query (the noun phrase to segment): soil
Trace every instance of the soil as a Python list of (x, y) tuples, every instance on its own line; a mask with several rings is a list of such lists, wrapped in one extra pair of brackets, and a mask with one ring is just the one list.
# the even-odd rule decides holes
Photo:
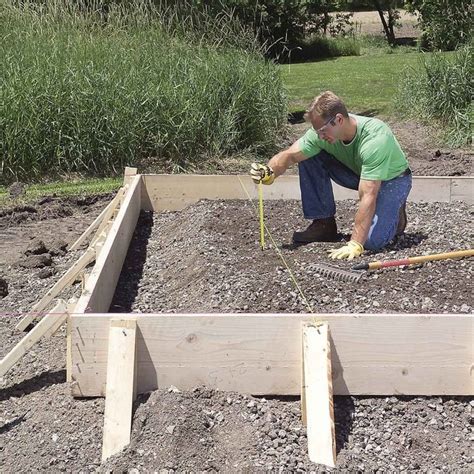
[[(235, 471), (324, 472), (307, 458), (306, 432), (300, 421), (299, 399), (291, 398), (265, 399), (243, 394), (221, 392), (199, 387), (189, 393), (163, 390), (140, 396), (135, 405), (131, 445), (104, 465), (100, 465), (104, 399), (73, 399), (65, 379), (65, 331), (63, 327), (56, 335), (35, 345), (10, 372), (0, 379), (0, 472), (36, 471), (87, 472), (123, 471), (198, 472)], [(258, 224), (249, 203), (203, 201), (186, 211), (156, 215), (143, 213), (126, 264), (131, 276), (120, 281), (127, 294), (114, 300), (114, 311), (161, 309), (165, 311), (203, 310), (214, 311), (307, 311), (291, 284), (288, 273), (271, 248), (263, 252), (258, 247)], [(371, 471), (388, 472), (472, 472), (472, 432), (474, 401), (466, 397), (335, 397), (338, 466), (335, 472)], [(26, 206), (11, 206), (0, 210), (0, 290), (0, 334), (0, 358), (24, 336), (14, 329), (21, 313), (29, 310), (80, 253), (61, 251), (61, 241), (71, 244), (107, 204), (110, 196), (64, 199), (49, 197)], [(315, 311), (406, 312), (472, 312), (472, 261), (435, 263), (410, 269), (395, 269), (371, 274), (353, 287), (324, 279), (310, 272), (315, 260), (326, 260), (327, 245), (281, 249), (299, 281), (306, 283), (303, 290)], [(407, 235), (374, 259), (466, 247), (472, 244), (472, 212), (465, 204), (409, 204)], [(265, 203), (267, 224), (279, 247), (289, 242), (293, 228), (305, 225), (297, 202)], [(355, 202), (342, 202), (337, 209), (341, 234), (348, 234)], [(39, 268), (19, 265), (28, 258), (48, 254), (52, 264)], [(428, 165), (426, 174), (437, 174), (439, 159)]]
[(24, 259), (24, 254), (33, 240), (39, 238), (47, 243), (49, 247), (54, 247), (60, 240), (72, 243), (87, 227), (111, 198), (110, 193), (92, 196), (80, 196), (63, 198), (51, 196), (47, 196), (33, 203), (23, 204), (16, 204), (14, 200), (10, 205), (0, 209), (0, 276), (6, 265), (10, 265)]
[[(355, 25), (356, 31), (362, 34), (379, 36), (384, 34), (383, 27), (378, 12), (374, 11), (369, 11), (365, 12), (355, 12), (353, 16), (353, 21)], [(400, 14), (400, 18), (399, 20), (400, 26), (395, 29), (395, 36), (398, 38), (415, 38), (421, 33), (417, 25), (417, 17), (414, 15), (409, 13), (404, 10), (399, 10)]]

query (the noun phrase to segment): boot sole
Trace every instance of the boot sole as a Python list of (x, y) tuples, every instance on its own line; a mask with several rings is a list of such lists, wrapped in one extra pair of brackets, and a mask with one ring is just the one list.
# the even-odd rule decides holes
[(339, 234), (334, 237), (335, 238), (320, 240), (322, 239), (316, 239), (298, 240), (293, 237), (292, 239), (292, 243), (296, 245), (303, 245), (311, 243), (315, 243), (317, 242), (322, 243), (326, 242), (329, 243), (333, 242), (337, 242), (341, 240), (341, 235)]
[(404, 233), (407, 223), (406, 205), (405, 204), (400, 208), (399, 215), (399, 221), (397, 225), (397, 227), (396, 236), (400, 236)]

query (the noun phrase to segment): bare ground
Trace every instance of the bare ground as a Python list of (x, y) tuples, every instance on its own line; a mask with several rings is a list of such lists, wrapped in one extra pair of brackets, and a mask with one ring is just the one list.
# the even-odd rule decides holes
[[(138, 398), (130, 447), (101, 467), (100, 461), (104, 399), (72, 399), (65, 381), (65, 342), (63, 330), (48, 341), (40, 341), (0, 382), (0, 464), (2, 472), (34, 471), (75, 472), (164, 470), (168, 472), (321, 471), (307, 459), (305, 429), (301, 425), (298, 399), (261, 399), (242, 394), (216, 392), (202, 387), (187, 393), (159, 391)], [(201, 202), (189, 211), (143, 216), (131, 249), (130, 280), (120, 281), (126, 297), (113, 302), (125, 309), (177, 311), (201, 309), (231, 311), (306, 311), (298, 295), (291, 287), (284, 267), (270, 249), (262, 253), (258, 248), (258, 228), (248, 204)], [(368, 471), (391, 472), (472, 472), (472, 397), (335, 397), (338, 456), (338, 472)], [(0, 211), (0, 277), (7, 279), (9, 295), (0, 299), (0, 358), (23, 336), (14, 330), (15, 323), (53, 283), (78, 254), (56, 252), (58, 239), (73, 242), (106, 204), (109, 197), (66, 200), (53, 198), (30, 205), (31, 209), (9, 207)], [(370, 275), (354, 289), (310, 275), (313, 260), (326, 258), (326, 244), (284, 250), (299, 279), (308, 283), (304, 290), (316, 311), (472, 312), (472, 261), (435, 263), (410, 269), (389, 270)], [(393, 257), (429, 251), (441, 251), (472, 245), (472, 209), (462, 204), (410, 205), (407, 235), (378, 257)], [(267, 220), (279, 244), (288, 242), (294, 228), (304, 225), (297, 202), (266, 204)], [(19, 266), (27, 257), (24, 252), (40, 237), (51, 255), (52, 276), (39, 278), (40, 268)], [(413, 139), (414, 150), (419, 150), (420, 168), (426, 165), (426, 174), (438, 174), (444, 154), (424, 163), (426, 142)], [(342, 234), (349, 232), (354, 202), (340, 204), (338, 220)], [(279, 287), (278, 296), (264, 297), (275, 284)], [(159, 294), (156, 282), (163, 284), (167, 295)], [(143, 244), (148, 248), (149, 258), (143, 259)], [(151, 295), (162, 295), (165, 307)], [(460, 166), (464, 174), (470, 174), (470, 166)], [(189, 301), (200, 297), (202, 302), (193, 306)], [(400, 126), (404, 132), (412, 137), (411, 129)], [(261, 266), (250, 263), (263, 258)], [(194, 276), (190, 269), (200, 265)]]
[[(353, 21), (355, 24), (357, 32), (368, 35), (383, 35), (383, 27), (378, 12), (374, 11), (368, 11), (366, 12), (355, 12), (353, 16)], [(400, 10), (400, 27), (395, 30), (396, 37), (417, 37), (420, 32), (417, 26), (417, 19), (415, 15), (409, 13), (404, 10)]]

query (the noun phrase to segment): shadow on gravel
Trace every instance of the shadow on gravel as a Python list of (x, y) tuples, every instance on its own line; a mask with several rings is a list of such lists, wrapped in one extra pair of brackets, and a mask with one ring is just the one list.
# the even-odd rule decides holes
[(334, 396), (334, 414), (335, 422), (336, 444), (336, 453), (338, 453), (348, 444), (353, 422), (353, 415), (355, 408), (352, 397), (350, 396)]
[[(349, 441), (353, 420), (353, 414), (355, 410), (354, 404), (351, 396), (333, 396), (334, 406), (334, 412), (336, 439), (336, 453), (338, 453)], [(336, 386), (339, 393), (349, 393), (349, 390), (344, 379), (344, 371), (341, 365), (340, 359), (331, 334), (329, 333), (331, 356), (331, 364), (333, 384), (333, 390), (336, 391)]]
[(147, 248), (153, 225), (153, 212), (141, 211), (129, 248), (116, 289), (115, 294), (108, 312), (120, 313), (124, 312), (127, 313), (132, 311), (132, 307), (138, 292), (139, 283), (142, 277), (143, 271), (147, 256)]
[(412, 248), (417, 247), (420, 243), (429, 238), (429, 236), (420, 232), (414, 232), (412, 233), (405, 233), (401, 236), (397, 237), (393, 243), (386, 247), (388, 251), (389, 250), (400, 250)]
[(0, 428), (0, 435), (6, 433), (21, 423), (26, 420), (25, 419), (26, 413), (22, 415), (10, 421), (9, 421), (2, 426)]
[(0, 390), (0, 401), (4, 401), (12, 397), (19, 397), (33, 393), (52, 385), (66, 383), (66, 370), (60, 370), (53, 372), (44, 372), (27, 380), (25, 380), (19, 383)]
[[(353, 414), (355, 411), (355, 407), (353, 401), (353, 397), (349, 396), (333, 396), (334, 406), (334, 414), (336, 443), (336, 452), (337, 454), (348, 444), (353, 422)], [(301, 402), (300, 396), (277, 396), (267, 395), (263, 397), (267, 400), (276, 400), (281, 403)], [(253, 396), (256, 398), (263, 398), (260, 396)]]

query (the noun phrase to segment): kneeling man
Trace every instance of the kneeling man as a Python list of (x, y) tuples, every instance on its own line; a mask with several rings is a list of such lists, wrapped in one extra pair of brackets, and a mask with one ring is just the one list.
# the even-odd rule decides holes
[(341, 248), (331, 251), (331, 257), (352, 259), (361, 255), (364, 250), (379, 250), (386, 246), (394, 237), (403, 233), (406, 225), (405, 204), (412, 185), (411, 171), (404, 153), (389, 127), (379, 119), (349, 114), (342, 100), (329, 90), (314, 99), (304, 117), (313, 125), (304, 135), (289, 148), (273, 156), (267, 165), (252, 163), (250, 174), (256, 183), (271, 184), (293, 164), (298, 163), (304, 217), (313, 221), (307, 229), (293, 234), (293, 243), (300, 244), (315, 242), (331, 242), (339, 240), (335, 218), (336, 209), (331, 181), (359, 192), (359, 203), (350, 241)]

